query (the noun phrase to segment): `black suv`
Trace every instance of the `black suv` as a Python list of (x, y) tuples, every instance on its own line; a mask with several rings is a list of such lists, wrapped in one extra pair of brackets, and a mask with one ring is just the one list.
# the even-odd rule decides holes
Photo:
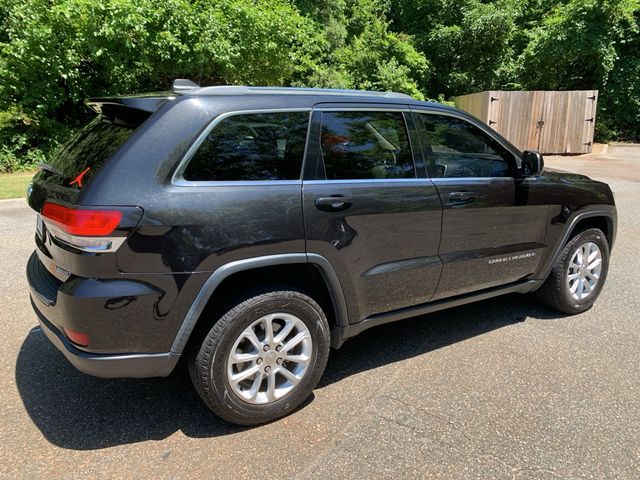
[(33, 307), (48, 338), (81, 371), (101, 377), (166, 377), (185, 356), (194, 385), (205, 402), (217, 415), (237, 424), (257, 424), (288, 414), (306, 399), (322, 375), (330, 349), (370, 327), (511, 292), (536, 292), (547, 305), (571, 315), (589, 309), (602, 290), (616, 233), (616, 210), (609, 186), (580, 175), (543, 170), (542, 157), (536, 152), (521, 152), (486, 125), (459, 110), (393, 93), (288, 88), (206, 87), (179, 80), (168, 93), (89, 99), (86, 104), (98, 115), (35, 176), (27, 200), (37, 213), (36, 249), (26, 266)]

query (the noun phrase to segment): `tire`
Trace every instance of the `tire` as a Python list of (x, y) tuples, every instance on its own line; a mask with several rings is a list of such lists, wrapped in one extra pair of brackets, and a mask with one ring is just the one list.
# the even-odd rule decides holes
[[(551, 308), (567, 314), (578, 314), (590, 309), (600, 294), (605, 283), (608, 271), (609, 261), (609, 246), (603, 232), (596, 228), (591, 228), (575, 235), (566, 245), (555, 260), (548, 278), (536, 293), (540, 301)], [(579, 251), (584, 247), (589, 249), (582, 252), (588, 252), (587, 256), (594, 255), (596, 249), (590, 245), (596, 245), (601, 260), (599, 273), (595, 285), (591, 287), (596, 269), (590, 270), (575, 267), (581, 262), (574, 262)], [(587, 291), (587, 286), (580, 287), (580, 278), (589, 285), (591, 291)], [(596, 265), (597, 256), (587, 266)]]
[[(272, 421), (291, 413), (309, 397), (323, 374), (328, 359), (330, 340), (329, 326), (323, 310), (312, 298), (301, 292), (283, 289), (272, 291), (263, 291), (239, 301), (216, 321), (204, 338), (200, 347), (193, 350), (189, 359), (189, 368), (192, 381), (201, 398), (214, 413), (228, 422), (240, 425), (255, 425)], [(267, 321), (273, 327), (272, 341), (268, 342)], [(232, 381), (254, 371), (249, 377), (240, 381)], [(232, 353), (239, 356), (231, 358)]]

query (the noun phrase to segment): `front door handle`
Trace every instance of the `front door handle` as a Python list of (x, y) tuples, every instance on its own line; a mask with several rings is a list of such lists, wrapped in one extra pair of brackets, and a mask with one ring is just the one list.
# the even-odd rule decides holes
[(342, 195), (333, 195), (331, 196), (323, 197), (319, 197), (314, 200), (315, 206), (319, 209), (328, 211), (343, 210), (350, 207), (352, 205), (352, 201), (350, 197)]
[(479, 196), (473, 192), (467, 191), (459, 191), (457, 192), (453, 192), (449, 193), (449, 201), (453, 203), (458, 203), (469, 202), (475, 200)]

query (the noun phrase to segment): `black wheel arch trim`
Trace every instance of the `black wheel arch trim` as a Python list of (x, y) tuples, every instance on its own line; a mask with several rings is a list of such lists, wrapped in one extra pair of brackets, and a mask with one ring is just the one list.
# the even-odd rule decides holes
[(295, 253), (291, 254), (280, 254), (249, 258), (228, 263), (215, 270), (204, 283), (188, 311), (174, 340), (170, 352), (179, 355), (183, 352), (200, 316), (217, 287), (228, 277), (239, 272), (265, 267), (290, 264), (314, 264), (319, 268), (330, 294), (334, 310), (336, 325), (340, 327), (348, 325), (348, 316), (344, 294), (337, 275), (330, 263), (327, 259), (317, 254)]
[(569, 239), (579, 222), (588, 218), (603, 217), (607, 219), (611, 224), (610, 238), (607, 239), (611, 250), (614, 246), (617, 230), (617, 213), (615, 205), (592, 205), (590, 209), (575, 212), (565, 224), (563, 231), (555, 245), (552, 254), (548, 255), (545, 262), (539, 270), (538, 279), (545, 280), (550, 273), (554, 263)]

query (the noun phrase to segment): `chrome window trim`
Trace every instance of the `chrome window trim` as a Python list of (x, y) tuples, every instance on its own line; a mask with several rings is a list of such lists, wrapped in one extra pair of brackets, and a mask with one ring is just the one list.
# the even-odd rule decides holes
[(248, 180), (226, 181), (187, 181), (182, 178), (175, 181), (173, 185), (180, 187), (224, 187), (247, 186), (279, 186), (286, 185), (293, 186), (302, 184), (302, 180)]
[[(514, 177), (439, 177), (435, 178), (423, 177), (418, 177), (414, 178), (401, 178), (379, 179), (339, 179), (317, 180), (305, 180), (301, 183), (305, 185), (316, 185), (330, 183), (414, 183), (425, 184), (423, 183), (444, 184), (459, 184), (461, 181), (470, 183), (502, 181), (503, 182), (514, 181)], [(538, 177), (529, 177), (536, 180)]]
[(314, 110), (324, 112), (342, 112), (340, 111), (349, 112), (373, 111), (394, 112), (403, 112), (410, 113), (411, 111), (409, 107), (396, 107), (398, 106), (386, 108), (382, 107), (314, 107)]
[(414, 178), (401, 178), (379, 179), (336, 179), (314, 180), (304, 180), (302, 185), (321, 185), (329, 183), (334, 184), (346, 183), (350, 184), (363, 183), (413, 183), (420, 184), (431, 183), (430, 179), (426, 177), (418, 177)]
[(459, 184), (462, 182), (467, 182), (472, 183), (485, 182), (492, 181), (490, 182), (501, 181), (514, 181), (516, 177), (433, 177), (431, 179), (434, 184)]
[(231, 186), (270, 185), (285, 184), (294, 185), (300, 182), (303, 169), (304, 155), (301, 164), (300, 179), (286, 180), (270, 180), (258, 181), (254, 180), (222, 181), (189, 181), (184, 179), (183, 175), (187, 167), (193, 156), (212, 130), (223, 120), (232, 116), (252, 114), (283, 113), (309, 112), (309, 117), (307, 123), (307, 137), (305, 140), (305, 155), (306, 153), (306, 145), (308, 140), (311, 118), (312, 108), (306, 107), (303, 108), (260, 109), (229, 111), (220, 114), (213, 119), (198, 136), (183, 156), (173, 174), (171, 178), (171, 184), (177, 187), (202, 187)]

